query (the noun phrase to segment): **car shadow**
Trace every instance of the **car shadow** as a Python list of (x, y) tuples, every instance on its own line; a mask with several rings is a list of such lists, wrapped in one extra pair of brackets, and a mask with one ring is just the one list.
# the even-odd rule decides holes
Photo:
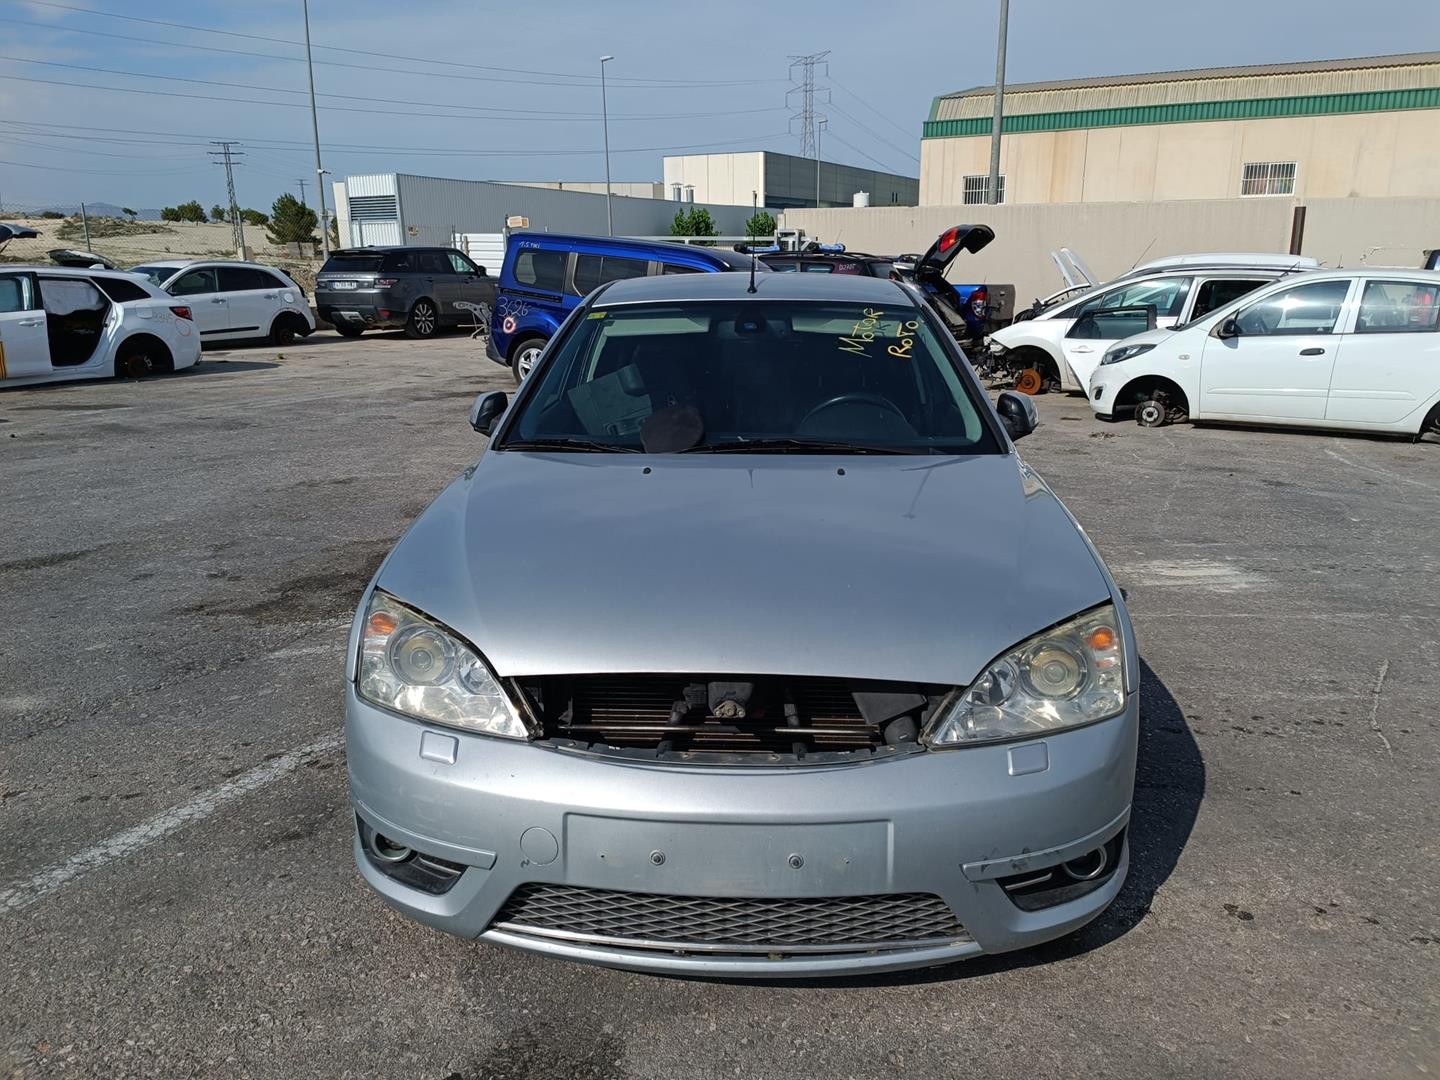
[(188, 378), (208, 375), (260, 370), (274, 369), (281, 366), (279, 362), (243, 359), (234, 359), (224, 356), (216, 356), (204, 355), (197, 364), (174, 373), (169, 373), (159, 377), (170, 378)]
[(778, 980), (767, 985), (802, 987), (876, 987), (957, 981), (1045, 964), (1078, 956), (1102, 947), (1128, 933), (1147, 916), (1156, 893), (1172, 873), (1193, 829), (1206, 788), (1206, 768), (1184, 713), (1162, 680), (1141, 658), (1140, 723), (1136, 783), (1129, 830), (1129, 868), (1126, 882), (1110, 907), (1087, 926), (1063, 938), (1025, 950), (981, 957), (933, 968), (842, 978)]

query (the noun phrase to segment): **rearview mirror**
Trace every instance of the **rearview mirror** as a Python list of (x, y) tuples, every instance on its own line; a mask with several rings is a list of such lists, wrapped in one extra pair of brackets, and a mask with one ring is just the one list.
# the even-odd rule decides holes
[(1032, 433), (1038, 426), (1038, 415), (1033, 401), (1030, 396), (1012, 391), (1005, 391), (1000, 394), (996, 403), (996, 409), (1012, 441), (1016, 441)]
[(1237, 319), (1232, 317), (1222, 320), (1215, 330), (1215, 337), (1222, 339), (1229, 339), (1241, 336), (1241, 330)]
[(490, 435), (498, 418), (503, 414), (508, 404), (507, 394), (502, 391), (490, 391), (478, 395), (470, 411), (470, 424), (476, 432), (485, 435)]

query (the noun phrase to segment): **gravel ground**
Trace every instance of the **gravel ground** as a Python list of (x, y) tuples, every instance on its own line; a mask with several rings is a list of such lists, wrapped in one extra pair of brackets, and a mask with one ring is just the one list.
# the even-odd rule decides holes
[(291, 349), (212, 352), (196, 371), (151, 380), (45, 387), (0, 393), (0, 598), (9, 628), (0, 638), (0, 936), (0, 1074), (20, 1076), (567, 1078), (1067, 1076), (1384, 1077), (1440, 1072), (1440, 885), (1436, 847), (1439, 774), (1440, 446), (1313, 434), (1096, 424), (1079, 398), (1038, 398), (1043, 427), (1021, 446), (1091, 532), (1129, 596), (1147, 668), (1131, 879), (1113, 908), (1076, 936), (1034, 952), (858, 982), (752, 985), (650, 977), (563, 964), (442, 936), (393, 914), (363, 888), (352, 867), (339, 706), (344, 627), (360, 588), (403, 528), (482, 445), (464, 422), (474, 392), (510, 382), (464, 337), (419, 344), (388, 333), (349, 342), (325, 333)]

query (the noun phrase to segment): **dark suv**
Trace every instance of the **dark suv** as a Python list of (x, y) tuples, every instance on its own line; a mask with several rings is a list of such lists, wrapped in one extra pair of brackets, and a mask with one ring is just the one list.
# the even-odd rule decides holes
[(344, 336), (357, 337), (366, 329), (403, 328), (410, 338), (429, 338), (445, 326), (485, 326), (496, 297), (495, 284), (482, 268), (456, 249), (439, 247), (398, 246), (343, 249), (333, 252), (317, 275), (315, 298), (318, 314)]

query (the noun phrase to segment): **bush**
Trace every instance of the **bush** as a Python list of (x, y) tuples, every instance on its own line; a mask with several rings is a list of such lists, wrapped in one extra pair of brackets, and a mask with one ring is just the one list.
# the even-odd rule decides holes
[(39, 216), (41, 219), (52, 220), (63, 220), (65, 215), (59, 212), (51, 210), (47, 210), (40, 213)]
[(718, 230), (708, 210), (702, 207), (691, 207), (690, 209), (677, 211), (671, 225), (671, 235), (681, 237), (718, 236)]
[(270, 217), (268, 238), (271, 244), (279, 246), (295, 243), (314, 243), (318, 218), (316, 212), (303, 204), (291, 194), (285, 193), (275, 200)]
[(766, 211), (762, 210), (754, 214), (746, 223), (746, 235), (752, 238), (767, 237), (773, 236), (777, 227), (776, 219)]

